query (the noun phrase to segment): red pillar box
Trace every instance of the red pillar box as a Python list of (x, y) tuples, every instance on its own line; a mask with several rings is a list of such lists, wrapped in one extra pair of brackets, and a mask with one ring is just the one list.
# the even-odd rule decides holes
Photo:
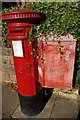
[(38, 65), (39, 77), (39, 81), (43, 87), (52, 88), (65, 88), (70, 89), (72, 88), (74, 67), (75, 57), (76, 40), (75, 39), (74, 40), (72, 35), (68, 35), (64, 36), (61, 36), (59, 41), (55, 41), (55, 39), (52, 41), (47, 41), (47, 44), (46, 44), (39, 40), (38, 43), (40, 47), (39, 54), (41, 56), (38, 61)]
[(42, 97), (42, 88), (38, 80), (38, 63), (34, 56), (34, 53), (32, 54), (31, 55), (33, 48), (36, 52), (36, 47), (33, 40), (30, 41), (30, 44), (27, 40), (29, 37), (28, 33), (29, 33), (31, 26), (37, 25), (38, 24), (45, 19), (45, 15), (43, 13), (35, 11), (29, 10), (17, 10), (19, 11), (15, 11), (4, 13), (2, 16), (2, 20), (4, 20), (8, 21), (8, 29), (9, 37), (11, 44), (13, 56), (14, 62), (14, 64), (16, 75), (18, 87), (18, 91), (20, 102), (21, 108), (24, 114), (32, 115), (36, 114), (40, 112), (42, 108), (42, 102), (43, 104)]

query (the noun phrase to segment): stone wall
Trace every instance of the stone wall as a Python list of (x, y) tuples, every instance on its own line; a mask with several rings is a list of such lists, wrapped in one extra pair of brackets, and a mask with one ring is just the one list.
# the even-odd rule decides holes
[(8, 81), (12, 82), (16, 82), (16, 78), (14, 68), (14, 64), (12, 56), (11, 48), (4, 48), (2, 51), (2, 83), (6, 82), (10, 82)]

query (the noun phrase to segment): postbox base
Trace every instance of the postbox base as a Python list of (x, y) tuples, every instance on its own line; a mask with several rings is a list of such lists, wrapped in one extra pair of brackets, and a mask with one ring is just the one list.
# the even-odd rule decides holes
[(42, 90), (41, 92), (34, 96), (29, 96), (31, 97), (27, 96), (23, 96), (19, 94), (21, 93), (18, 93), (19, 98), (20, 102), (21, 112), (22, 110), (23, 114), (31, 116), (39, 114), (42, 110), (43, 108), (43, 95)]

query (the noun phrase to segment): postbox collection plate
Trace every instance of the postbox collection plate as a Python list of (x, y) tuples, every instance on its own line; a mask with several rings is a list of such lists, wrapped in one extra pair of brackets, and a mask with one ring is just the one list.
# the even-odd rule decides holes
[(15, 57), (23, 57), (23, 50), (22, 45), (22, 41), (18, 40), (16, 41), (12, 41), (13, 50), (14, 56)]

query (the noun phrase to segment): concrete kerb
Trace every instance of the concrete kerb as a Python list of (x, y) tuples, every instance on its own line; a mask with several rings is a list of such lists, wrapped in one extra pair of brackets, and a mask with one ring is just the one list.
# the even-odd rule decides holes
[[(20, 119), (24, 118), (26, 119), (31, 118), (29, 119), (34, 118), (41, 118), (50, 119), (54, 117), (57, 118), (61, 117), (66, 117), (66, 115), (68, 116), (70, 117), (72, 115), (74, 119), (75, 116), (75, 120), (76, 119), (80, 110), (80, 96), (76, 93), (66, 93), (59, 91), (53, 91), (53, 93), (51, 97), (45, 106), (41, 113), (33, 117), (24, 115), (21, 111), (20, 106), (21, 105), (17, 106), (17, 107), (13, 113), (10, 118), (15, 119)], [(64, 113), (63, 115), (65, 116), (62, 116), (61, 113), (59, 114), (60, 111), (64, 112)], [(73, 109), (67, 107), (69, 105), (70, 106), (71, 104), (72, 108)], [(65, 112), (63, 111), (65, 111), (65, 106), (66, 108), (67, 106), (66, 113), (65, 115)], [(69, 112), (69, 110), (71, 111), (73, 112)], [(58, 114), (56, 113), (57, 111), (58, 113)], [(61, 110), (60, 108), (61, 106)], [(64, 109), (63, 108), (64, 106)]]
[(58, 96), (55, 94), (53, 95), (52, 95), (50, 99), (49, 99), (47, 103), (43, 109), (38, 115), (32, 116), (24, 115), (21, 111), (20, 106), (18, 107), (12, 116), (12, 118), (21, 118), (19, 119), (24, 118), (48, 118), (49, 119), (51, 115), (53, 107), (54, 107), (56, 98)]
[[(59, 116), (63, 114), (58, 115), (60, 114), (57, 115), (56, 113), (56, 109), (59, 113), (60, 112), (58, 107), (57, 104), (61, 106), (63, 105), (63, 107), (64, 107), (68, 105), (69, 105), (68, 107), (69, 107), (70, 107), (70, 105), (71, 103), (71, 107), (73, 107), (71, 108), (68, 108), (68, 109), (68, 111), (65, 107), (64, 110), (65, 110), (66, 109), (66, 113), (63, 111), (64, 113), (64, 116), (62, 117), (67, 117), (67, 114), (68, 116), (69, 114), (68, 118), (69, 117), (71, 116), (71, 118), (74, 117), (72, 118), (77, 118), (78, 113), (80, 109), (79, 102), (80, 104), (80, 96), (79, 96), (76, 94), (68, 94), (61, 92), (53, 92), (52, 96), (51, 97), (45, 106), (41, 113), (33, 117), (25, 115), (21, 112), (20, 106), (18, 107), (14, 113), (13, 112), (12, 118), (48, 118), (49, 119), (54, 117), (57, 118), (61, 117), (62, 116)], [(69, 109), (70, 109), (71, 109), (70, 115), (69, 112)], [(62, 108), (61, 107), (62, 111), (63, 109), (64, 108)]]

